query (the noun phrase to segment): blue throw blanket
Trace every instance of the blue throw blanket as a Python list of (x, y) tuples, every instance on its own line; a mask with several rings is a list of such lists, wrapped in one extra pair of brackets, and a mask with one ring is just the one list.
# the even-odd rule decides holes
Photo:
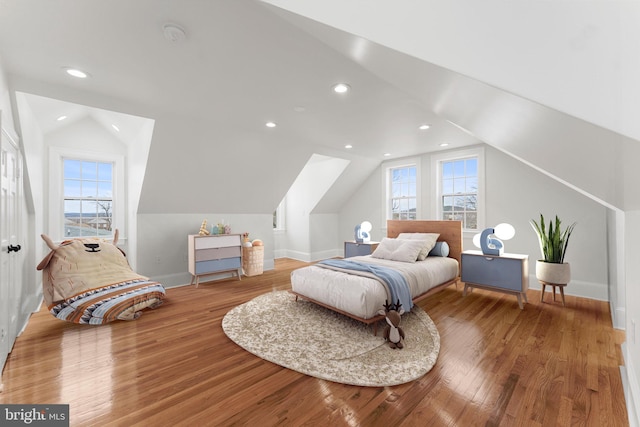
[(342, 269), (368, 272), (373, 274), (386, 284), (392, 299), (389, 303), (395, 303), (399, 300), (406, 313), (411, 310), (413, 306), (413, 302), (407, 281), (401, 273), (391, 268), (354, 261), (339, 259), (327, 259), (317, 263)]

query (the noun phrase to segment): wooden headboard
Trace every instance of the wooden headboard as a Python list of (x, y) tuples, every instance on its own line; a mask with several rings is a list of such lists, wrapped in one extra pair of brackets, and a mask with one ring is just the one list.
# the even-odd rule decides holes
[(438, 241), (446, 241), (450, 248), (449, 257), (457, 259), (459, 263), (461, 262), (462, 242), (462, 221), (442, 220), (387, 220), (387, 237), (395, 238), (401, 233), (440, 233)]

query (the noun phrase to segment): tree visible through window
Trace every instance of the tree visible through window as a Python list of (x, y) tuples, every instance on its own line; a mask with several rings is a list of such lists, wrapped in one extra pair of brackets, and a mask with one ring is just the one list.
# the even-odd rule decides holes
[(64, 237), (99, 236), (112, 235), (113, 213), (113, 163), (68, 159), (63, 159), (64, 177)]
[(418, 217), (416, 208), (417, 204), (417, 179), (416, 166), (403, 167), (390, 169), (390, 183), (391, 187), (390, 191), (391, 215), (391, 219), (414, 220)]
[(442, 185), (441, 192), (441, 205), (442, 219), (447, 220), (459, 220), (463, 221), (463, 229), (478, 229), (478, 157), (467, 158), (441, 162), (441, 181)]

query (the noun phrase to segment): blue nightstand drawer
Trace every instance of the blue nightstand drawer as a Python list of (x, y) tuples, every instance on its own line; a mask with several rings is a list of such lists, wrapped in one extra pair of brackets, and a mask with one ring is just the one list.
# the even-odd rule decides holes
[(358, 256), (370, 255), (377, 247), (379, 243), (377, 242), (357, 243), (355, 241), (351, 242), (345, 242), (344, 251), (344, 257), (347, 258), (351, 257)]
[(497, 256), (490, 256), (462, 253), (462, 264), (461, 281), (466, 282), (521, 292), (525, 290), (523, 285), (527, 282), (526, 273), (526, 263), (523, 259)]

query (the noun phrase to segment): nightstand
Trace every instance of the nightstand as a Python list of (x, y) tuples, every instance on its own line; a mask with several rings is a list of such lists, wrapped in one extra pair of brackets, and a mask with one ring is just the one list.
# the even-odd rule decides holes
[(379, 242), (374, 242), (358, 243), (354, 241), (344, 241), (344, 258), (347, 258), (355, 256), (368, 255), (372, 254), (375, 250), (379, 244)]
[(519, 308), (523, 309), (522, 299), (527, 303), (528, 277), (528, 255), (506, 253), (499, 256), (485, 255), (480, 251), (471, 250), (462, 252), (461, 263), (461, 281), (465, 283), (463, 294), (465, 297), (469, 288), (478, 288), (512, 294), (517, 297)]

